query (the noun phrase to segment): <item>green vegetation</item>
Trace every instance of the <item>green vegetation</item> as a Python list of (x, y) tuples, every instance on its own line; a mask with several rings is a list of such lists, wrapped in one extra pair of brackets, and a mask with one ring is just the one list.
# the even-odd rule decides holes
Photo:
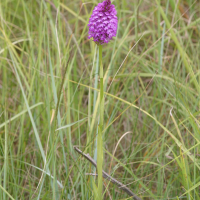
[[(74, 150), (74, 146), (91, 155), (96, 161), (96, 137), (99, 118), (99, 57), (97, 45), (87, 38), (88, 32), (87, 24), (93, 8), (100, 1), (58, 0), (0, 0), (0, 199), (4, 200), (9, 199), (19, 200), (38, 199), (44, 200), (55, 199), (93, 199), (97, 191), (97, 177), (88, 174), (96, 172), (94, 167)], [(199, 9), (200, 4), (198, 0), (167, 1), (121, 0), (115, 0), (119, 23), (117, 37), (107, 45), (103, 45), (104, 87), (104, 128), (103, 132), (104, 156), (103, 170), (119, 181), (126, 185), (142, 199), (176, 199), (199, 200), (200, 196), (200, 95), (200, 13)], [(103, 179), (104, 199), (131, 199), (128, 195), (115, 185), (107, 180)]]

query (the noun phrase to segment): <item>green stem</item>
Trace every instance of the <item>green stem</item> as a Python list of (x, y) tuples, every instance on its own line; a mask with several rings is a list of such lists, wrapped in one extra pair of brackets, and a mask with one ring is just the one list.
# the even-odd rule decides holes
[(104, 107), (103, 82), (103, 73), (102, 56), (102, 47), (103, 46), (99, 45), (99, 57), (100, 75), (100, 110), (100, 119), (98, 128), (97, 145), (97, 163), (98, 181), (98, 200), (101, 200), (102, 198), (102, 190), (103, 186), (102, 175), (103, 155), (103, 145), (102, 132), (103, 128), (104, 114)]

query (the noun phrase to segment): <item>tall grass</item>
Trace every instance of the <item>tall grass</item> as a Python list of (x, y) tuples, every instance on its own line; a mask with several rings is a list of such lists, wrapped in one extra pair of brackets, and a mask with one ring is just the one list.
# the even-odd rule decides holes
[[(9, 199), (94, 199), (96, 190), (97, 176), (87, 175), (95, 172), (93, 166), (86, 160), (74, 151), (73, 146), (79, 147), (84, 153), (88, 153), (96, 160), (96, 139), (99, 116), (99, 103), (98, 50), (94, 42), (87, 39), (88, 31), (87, 24), (93, 8), (99, 1), (38, 0), (34, 1), (20, 0), (1, 0), (0, 5), (0, 165), (0, 199), (4, 200)], [(199, 59), (200, 51), (200, 14), (199, 10), (200, 2), (192, 0), (174, 1), (114, 0), (118, 13), (119, 25), (117, 37), (111, 43), (103, 46), (104, 84), (104, 128), (103, 132), (104, 152), (103, 170), (127, 186), (142, 199), (179, 199), (196, 200), (200, 199), (200, 174), (199, 155), (200, 133), (199, 129), (200, 91), (200, 63)], [(115, 185), (103, 178), (104, 192), (104, 199), (126, 199), (130, 197)]]

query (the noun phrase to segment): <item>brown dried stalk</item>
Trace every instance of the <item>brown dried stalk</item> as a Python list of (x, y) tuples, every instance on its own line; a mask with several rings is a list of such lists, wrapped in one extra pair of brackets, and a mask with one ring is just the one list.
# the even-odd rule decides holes
[[(131, 191), (128, 187), (125, 187), (127, 186), (123, 184), (112, 177), (104, 171), (102, 172), (103, 174), (102, 173), (103, 178), (104, 178), (112, 182), (112, 183), (117, 185), (119, 189), (122, 189), (124, 191), (135, 200), (141, 200), (138, 196)], [(89, 154), (86, 154), (84, 153), (76, 147), (74, 147), (75, 150), (90, 162), (96, 167), (94, 168), (97, 168), (97, 164), (96, 163), (91, 157)]]

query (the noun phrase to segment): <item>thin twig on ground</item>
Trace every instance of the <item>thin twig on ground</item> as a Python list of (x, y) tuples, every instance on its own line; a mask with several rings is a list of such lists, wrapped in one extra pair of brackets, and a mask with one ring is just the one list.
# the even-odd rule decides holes
[[(104, 178), (112, 182), (112, 183), (117, 185), (119, 189), (121, 189), (126, 192), (129, 196), (133, 197), (134, 200), (141, 200), (141, 198), (140, 198), (135, 194), (127, 187), (125, 187), (127, 186), (123, 184), (112, 177), (104, 171), (102, 171), (102, 174), (103, 178)], [(74, 147), (75, 150), (90, 162), (97, 168), (97, 166), (96, 162), (92, 159), (90, 155), (88, 154), (83, 153), (81, 150), (76, 147)]]

